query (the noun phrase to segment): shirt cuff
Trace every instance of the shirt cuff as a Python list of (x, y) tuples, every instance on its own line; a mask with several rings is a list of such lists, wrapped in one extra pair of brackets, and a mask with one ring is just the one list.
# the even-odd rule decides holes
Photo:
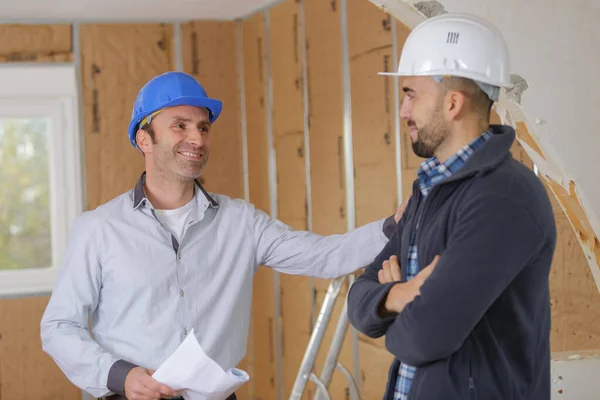
[(111, 367), (109, 371), (107, 382), (107, 388), (111, 391), (115, 393), (120, 395), (125, 396), (125, 390), (124, 388), (125, 380), (128, 374), (133, 368), (138, 366), (125, 360), (117, 360)]

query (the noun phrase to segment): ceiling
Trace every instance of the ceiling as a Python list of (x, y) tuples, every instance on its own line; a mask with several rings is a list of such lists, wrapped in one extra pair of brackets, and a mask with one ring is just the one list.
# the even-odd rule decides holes
[(277, 0), (19, 0), (0, 0), (0, 22), (29, 22), (76, 21), (111, 22), (166, 21), (164, 22), (208, 19), (213, 20), (228, 20), (243, 17), (263, 8), (278, 2)]

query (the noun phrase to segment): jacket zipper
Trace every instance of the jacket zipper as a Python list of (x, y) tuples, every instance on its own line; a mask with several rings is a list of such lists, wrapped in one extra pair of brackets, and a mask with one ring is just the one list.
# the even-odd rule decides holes
[(471, 392), (475, 391), (475, 382), (473, 376), (473, 366), (472, 368), (473, 360), (473, 351), (471, 343), (469, 346), (469, 391)]

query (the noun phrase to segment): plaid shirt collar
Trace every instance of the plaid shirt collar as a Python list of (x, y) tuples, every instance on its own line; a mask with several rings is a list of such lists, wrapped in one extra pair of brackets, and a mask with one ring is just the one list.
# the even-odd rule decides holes
[(465, 146), (443, 163), (440, 163), (436, 157), (429, 158), (421, 164), (417, 174), (419, 182), (419, 187), (423, 195), (427, 196), (434, 185), (451, 176), (464, 166), (468, 158), (492, 136), (491, 132), (488, 130)]

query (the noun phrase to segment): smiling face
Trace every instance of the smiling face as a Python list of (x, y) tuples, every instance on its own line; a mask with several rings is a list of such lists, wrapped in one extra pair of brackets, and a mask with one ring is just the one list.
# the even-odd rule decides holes
[(210, 151), (211, 138), (209, 116), (208, 111), (200, 107), (188, 106), (178, 106), (164, 109), (152, 119), (150, 127), (138, 130), (137, 137), (138, 145), (145, 155), (147, 171), (181, 181), (192, 181), (200, 176), (206, 164)]
[(433, 156), (436, 150), (444, 141), (450, 133), (450, 126), (444, 115), (443, 109), (444, 101), (444, 96), (435, 82), (429, 77), (408, 77), (404, 79), (403, 88), (405, 95), (400, 112), (400, 117), (406, 121), (408, 126), (414, 153), (418, 156), (424, 158), (429, 158)]

